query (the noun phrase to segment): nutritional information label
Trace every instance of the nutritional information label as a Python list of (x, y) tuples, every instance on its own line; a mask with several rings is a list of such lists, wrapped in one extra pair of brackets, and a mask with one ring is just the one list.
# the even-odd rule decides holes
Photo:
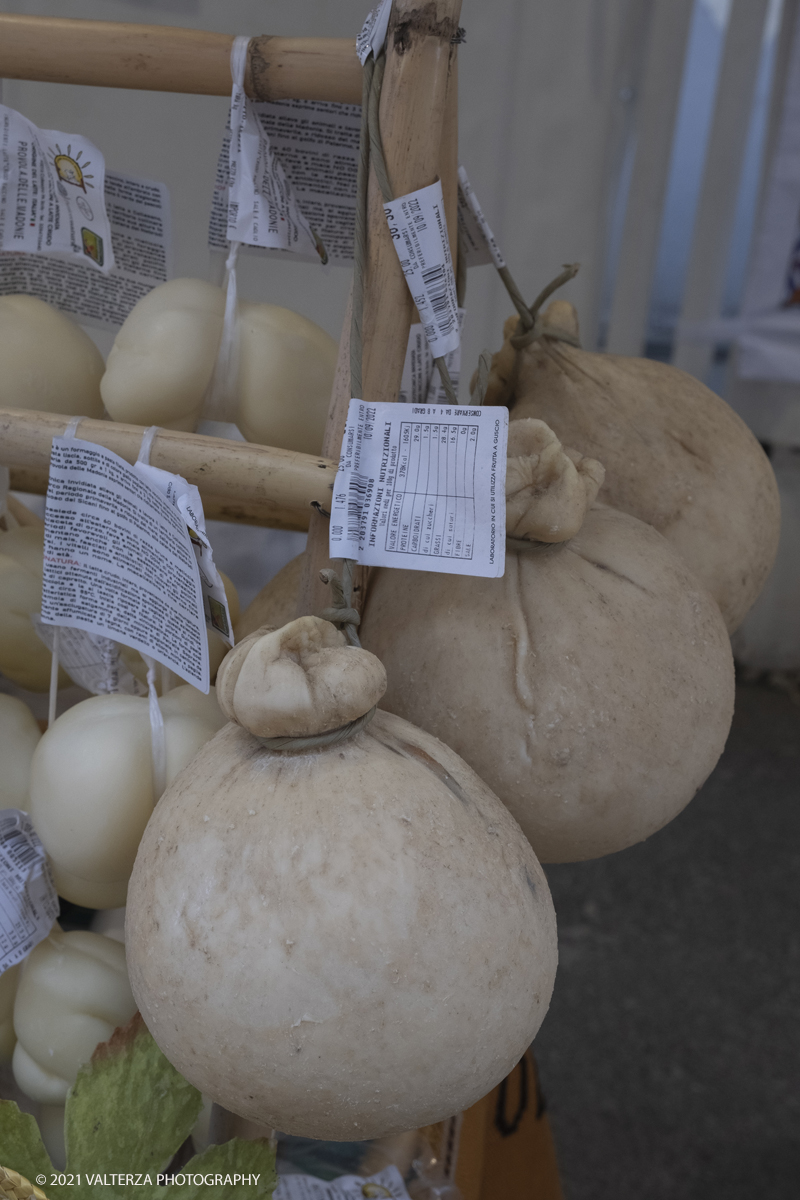
[(419, 554), (450, 557), (468, 560), (472, 558), (475, 535), (475, 473), (479, 426), (440, 422), (406, 422), (400, 424), (399, 458), (385, 542), (385, 550), (402, 554)]
[(502, 576), (505, 562), (505, 477), (509, 411), (503, 407), (490, 408), (382, 403), (351, 401), (333, 495), (330, 531), (330, 557), (352, 558), (363, 564), (488, 577)]

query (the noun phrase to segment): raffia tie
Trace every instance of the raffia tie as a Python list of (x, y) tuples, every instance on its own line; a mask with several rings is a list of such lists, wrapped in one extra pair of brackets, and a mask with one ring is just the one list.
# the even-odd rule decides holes
[(28, 1179), (12, 1169), (0, 1166), (0, 1196), (8, 1200), (29, 1200), (30, 1197), (34, 1197), (38, 1200), (47, 1200), (45, 1193), (38, 1187), (30, 1183)]
[(531, 306), (522, 312), (513, 295), (512, 296), (520, 314), (521, 331), (510, 338), (511, 344), (518, 352), (544, 336), (580, 347), (580, 341), (572, 334), (545, 327), (541, 321), (538, 314), (546, 300), (566, 283), (576, 276), (580, 264), (564, 264), (564, 270), (547, 285), (538, 295)]

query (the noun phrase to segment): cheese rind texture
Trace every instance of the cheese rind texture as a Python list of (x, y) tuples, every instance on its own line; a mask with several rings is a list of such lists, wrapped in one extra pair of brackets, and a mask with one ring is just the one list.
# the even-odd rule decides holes
[(154, 812), (141, 843), (128, 893), (126, 941), (131, 984), (142, 1014), (163, 1052), (189, 1081), (234, 1113), (297, 1135), (340, 1140), (371, 1138), (428, 1124), (469, 1107), (503, 1078), (530, 1044), (548, 1008), (556, 966), (556, 922), (544, 873), (518, 827), (493, 794), (451, 750), (410, 724), (379, 710), (367, 729), (331, 748), (285, 754), (268, 751), (234, 722), (221, 731), (177, 778)]

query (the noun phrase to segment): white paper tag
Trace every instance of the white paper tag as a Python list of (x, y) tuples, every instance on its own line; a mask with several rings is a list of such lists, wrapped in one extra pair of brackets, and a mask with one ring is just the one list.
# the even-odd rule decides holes
[[(361, 106), (310, 100), (282, 100), (271, 102), (250, 102), (250, 109), (267, 137), (303, 212), (325, 246), (329, 263), (352, 264), (361, 114)], [(211, 250), (226, 251), (228, 243), (228, 192), (230, 179), (229, 156), (230, 132), (226, 131), (219, 157), (209, 225), (208, 245)], [(319, 263), (319, 256), (314, 246), (304, 255), (297, 249), (288, 252), (280, 249), (248, 246), (243, 248), (250, 254), (281, 257), (290, 252), (297, 259)]]
[[(448, 404), (449, 400), (430, 351), (422, 324), (416, 323), (411, 325), (398, 398), (401, 403), (419, 404), (430, 403)], [(461, 361), (461, 345), (444, 357), (453, 388), (457, 392), (460, 379)], [(458, 308), (459, 329), (460, 333), (467, 310)]]
[[(59, 626), (58, 662), (75, 683), (96, 695), (119, 694), (142, 696), (147, 694), (147, 687), (134, 676), (122, 658), (119, 644), (114, 640), (93, 634), (81, 629)], [(38, 614), (31, 614), (31, 620), (38, 636), (52, 653), (54, 645), (56, 626), (46, 625)]]
[(133, 467), (152, 486), (161, 492), (178, 510), (186, 523), (198, 566), (207, 628), (215, 630), (233, 647), (232, 623), (223, 582), (214, 563), (211, 545), (206, 532), (202, 502), (199, 490), (180, 476), (138, 461)]
[(109, 226), (104, 203), (105, 158), (87, 138), (52, 130), (41, 130), (15, 110), (0, 104), (0, 250), (63, 254), (107, 273), (115, 265)]
[(441, 181), (383, 204), (395, 248), (411, 294), (422, 321), (427, 339), (434, 357), (446, 355), (460, 344), (455, 280), (447, 230)]
[(44, 849), (35, 832), (30, 818), (26, 813), (13, 808), (0, 811), (0, 974), (21, 962), (39, 942), (47, 936), (59, 914), (59, 902)]
[(329, 545), (331, 558), (353, 558), (361, 564), (489, 577), (503, 576), (505, 563), (505, 481), (509, 410), (503, 407), (404, 406), (351, 399), (333, 495)]
[(118, 329), (137, 302), (157, 286), (172, 277), (172, 248), (169, 193), (165, 184), (108, 171), (105, 177), (105, 198), (115, 265), (107, 275), (86, 271), (80, 261), (69, 261), (59, 257), (22, 253), (0, 253), (0, 294), (23, 294), (32, 295), (77, 318), (81, 324), (101, 328)]
[(308, 1175), (292, 1174), (280, 1176), (274, 1194), (274, 1200), (378, 1200), (383, 1197), (392, 1200), (410, 1200), (398, 1167), (391, 1165), (382, 1171), (369, 1177), (346, 1175), (327, 1181)]
[(269, 138), (257, 117), (241, 83), (236, 81), (233, 86), (229, 118), (229, 174), (227, 232), (228, 239), (250, 245), (296, 251), (307, 254), (316, 252), (316, 242), (310, 226), (299, 205), (281, 164), (271, 146)]
[(208, 645), (200, 576), (187, 525), (176, 507), (118, 455), (100, 446), (75, 438), (53, 438), (46, 508), (42, 619), (46, 624), (74, 626), (121, 642), (151, 656), (206, 694), (209, 689)]
[(356, 40), (356, 51), (362, 66), (364, 65), (370, 53), (377, 57), (385, 42), (391, 10), (392, 0), (379, 0), (370, 11)]
[(492, 263), (499, 269), (504, 268), (506, 264), (493, 233), (483, 213), (463, 167), (458, 168), (458, 221), (464, 247), (467, 267)]

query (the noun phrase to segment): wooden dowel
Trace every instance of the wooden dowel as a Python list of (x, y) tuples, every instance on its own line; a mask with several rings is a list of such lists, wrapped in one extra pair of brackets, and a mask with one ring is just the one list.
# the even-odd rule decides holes
[[(442, 172), (446, 201), (455, 215), (457, 149), (442, 146), (448, 90), (450, 95), (448, 138), (457, 137), (457, 93), (453, 73), (458, 49), (450, 42), (457, 28), (462, 0), (394, 0), (387, 39), (387, 60), (380, 105), (381, 131), (389, 179), (397, 196), (430, 184)], [(374, 171), (370, 171), (364, 310), (363, 399), (373, 401), (397, 401), (413, 308), (411, 299), (389, 232)], [(299, 614), (319, 612), (327, 603), (327, 590), (319, 579), (319, 570), (329, 564), (328, 545), (329, 522), (314, 513), (311, 518), (299, 600)], [(350, 397), (349, 344), (350, 320), (345, 318), (323, 452), (338, 460)], [(359, 567), (354, 582), (353, 606), (360, 609), (367, 572)], [(451, 236), (455, 236), (455, 216)]]
[[(121, 88), (229, 96), (231, 89), (230, 52), (234, 36), (176, 27), (0, 13), (0, 78), (7, 78)], [(355, 51), (355, 38), (290, 38), (259, 35), (250, 42), (245, 82), (247, 94), (257, 100), (306, 99), (361, 103), (361, 69)]]
[[(199, 488), (207, 517), (300, 531), (307, 529), (313, 501), (329, 510), (336, 467), (330, 459), (285, 450), (162, 429), (153, 442), (150, 459), (152, 465), (179, 474)], [(57, 414), (2, 408), (0, 412), (0, 465), (11, 467), (11, 485), (15, 490), (45, 492), (52, 438), (63, 435), (69, 419)], [(136, 461), (145, 427), (86, 419), (78, 426), (78, 437), (110, 449), (131, 464)]]
[[(450, 71), (458, 50), (450, 41), (457, 28), (462, 0), (394, 0), (387, 38), (387, 63), (380, 102), (380, 122), (388, 175), (396, 197), (433, 183), (442, 165), (441, 147)], [(398, 394), (412, 314), (412, 302), (389, 231), (375, 174), (371, 171), (368, 202), (368, 255), (364, 304), (363, 399), (370, 401), (395, 401)]]

